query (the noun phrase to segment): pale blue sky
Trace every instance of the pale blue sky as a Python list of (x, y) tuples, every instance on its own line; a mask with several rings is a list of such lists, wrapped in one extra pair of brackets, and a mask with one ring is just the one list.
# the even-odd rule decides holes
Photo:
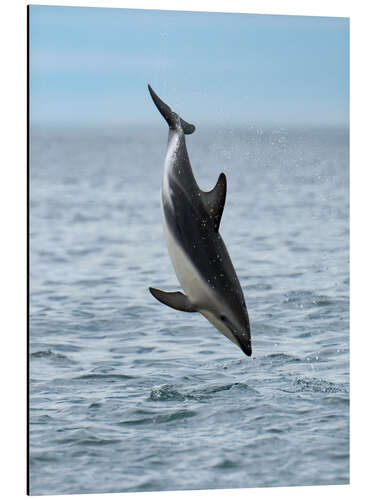
[(112, 123), (158, 123), (160, 118), (152, 107), (146, 84), (151, 83), (156, 92), (192, 123), (236, 124), (309, 125), (347, 125), (349, 117), (349, 19), (342, 18), (206, 13), (98, 8), (30, 6), (30, 115), (32, 122), (98, 125)]

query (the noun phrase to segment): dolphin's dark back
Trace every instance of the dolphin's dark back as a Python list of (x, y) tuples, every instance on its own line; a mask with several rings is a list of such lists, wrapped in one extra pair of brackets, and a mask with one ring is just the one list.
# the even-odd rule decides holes
[(154, 103), (161, 114), (165, 119), (172, 130), (177, 128), (179, 122), (183, 131), (186, 135), (191, 134), (195, 131), (195, 126), (185, 121), (166, 104), (159, 97), (153, 90), (149, 84), (148, 87), (149, 91)]

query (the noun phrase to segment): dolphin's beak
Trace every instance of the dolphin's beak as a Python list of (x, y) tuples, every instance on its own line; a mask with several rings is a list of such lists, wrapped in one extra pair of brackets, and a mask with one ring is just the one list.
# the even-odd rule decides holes
[(239, 346), (244, 353), (248, 356), (251, 356), (252, 352), (251, 341), (250, 331), (249, 331), (245, 333), (247, 334), (246, 335), (236, 336), (237, 340), (238, 340)]
[(246, 328), (247, 327), (241, 328), (237, 328), (233, 325), (230, 329), (232, 334), (235, 339), (235, 342), (240, 348), (244, 353), (245, 355), (250, 356), (252, 355), (252, 353), (250, 327)]
[(251, 356), (252, 352), (251, 344), (250, 342), (248, 343), (240, 343), (240, 347), (243, 352), (248, 356)]

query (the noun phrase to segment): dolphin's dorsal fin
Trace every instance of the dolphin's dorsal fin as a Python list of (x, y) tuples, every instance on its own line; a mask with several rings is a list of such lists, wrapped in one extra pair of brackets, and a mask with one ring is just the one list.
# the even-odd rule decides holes
[(170, 307), (181, 311), (190, 312), (198, 312), (193, 306), (187, 296), (180, 292), (166, 292), (155, 288), (149, 287), (151, 294), (158, 300), (164, 304)]
[(207, 192), (201, 190), (201, 196), (205, 207), (211, 220), (212, 220), (215, 230), (218, 231), (224, 207), (225, 203), (226, 195), (226, 189), (227, 185), (226, 181), (226, 177), (224, 173), (221, 173), (215, 186), (212, 190)]

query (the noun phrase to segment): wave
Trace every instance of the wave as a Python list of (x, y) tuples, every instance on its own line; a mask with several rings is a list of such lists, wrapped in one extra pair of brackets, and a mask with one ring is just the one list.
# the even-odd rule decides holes
[(335, 383), (327, 381), (323, 379), (316, 378), (297, 378), (295, 382), (296, 392), (310, 392), (333, 393), (340, 393), (349, 394), (349, 384), (341, 383)]
[(273, 353), (265, 356), (260, 360), (262, 364), (266, 364), (266, 366), (269, 362), (272, 366), (280, 366), (285, 364), (294, 363), (300, 363), (304, 361), (304, 360), (296, 356), (280, 352), (281, 353)]
[(181, 392), (173, 385), (166, 384), (153, 388), (150, 393), (149, 400), (154, 401), (179, 401), (192, 400), (199, 401), (212, 398), (215, 393), (232, 390), (233, 388), (241, 390), (250, 390), (251, 388), (246, 384), (235, 382), (223, 385), (215, 385), (200, 389), (196, 389), (188, 392)]
[(97, 381), (106, 380), (104, 381), (113, 380), (127, 380), (132, 379), (135, 377), (129, 375), (121, 374), (102, 374), (90, 373), (92, 374), (87, 374), (76, 377), (72, 380), (80, 380)]
[(69, 358), (65, 355), (58, 353), (56, 353), (50, 350), (41, 350), (43, 351), (39, 351), (31, 353), (30, 357), (33, 358), (43, 358), (51, 360), (58, 361), (67, 360), (71, 362), (75, 362)]
[(238, 468), (240, 464), (236, 461), (235, 461), (225, 458), (218, 461), (213, 467), (215, 468), (222, 469), (233, 469)]
[(166, 423), (179, 420), (183, 420), (197, 415), (196, 411), (185, 409), (181, 409), (171, 413), (163, 414), (157, 414), (144, 418), (131, 420), (127, 420), (119, 422), (118, 425), (125, 426), (134, 426), (151, 424), (155, 424)]

